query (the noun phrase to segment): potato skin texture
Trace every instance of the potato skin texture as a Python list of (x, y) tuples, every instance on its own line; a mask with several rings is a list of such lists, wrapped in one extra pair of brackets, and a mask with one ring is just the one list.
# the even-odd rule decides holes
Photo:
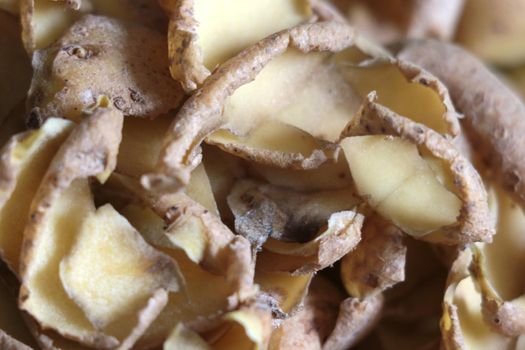
[[(521, 206), (525, 208), (525, 138), (525, 105), (515, 93), (501, 82), (481, 61), (457, 46), (428, 40), (409, 42), (398, 52), (398, 57), (411, 61), (423, 67), (441, 79), (449, 89), (453, 102), (465, 115), (463, 122), (468, 137), (475, 145), (484, 162), (494, 171), (499, 181), (506, 190), (514, 194), (515, 199)], [(454, 64), (443, 64), (443, 62), (454, 62)]]
[(375, 102), (377, 97), (374, 93), (370, 93), (360, 113), (347, 127), (342, 133), (341, 137), (350, 136), (359, 136), (373, 134), (380, 134), (398, 136), (426, 149), (436, 158), (442, 160), (454, 179), (454, 191), (462, 203), (460, 214), (455, 225), (443, 228), (443, 232), (435, 237), (432, 233), (420, 238), (432, 242), (437, 242), (449, 245), (464, 244), (481, 241), (490, 243), (495, 232), (495, 224), (489, 212), (487, 194), (481, 177), (471, 163), (446, 139), (431, 129), (402, 116)]
[(115, 107), (125, 115), (153, 118), (177, 108), (185, 96), (179, 83), (169, 76), (166, 39), (162, 34), (143, 26), (100, 16), (87, 15), (72, 26), (61, 39), (49, 48), (35, 52), (33, 58), (33, 67), (35, 71), (28, 98), (28, 105), (31, 110), (28, 121), (30, 126), (38, 126), (46, 119), (52, 116), (57, 116), (76, 121), (80, 120), (82, 111), (95, 104), (97, 98), (101, 95), (107, 95)]
[[(85, 117), (84, 121), (74, 129), (58, 151), (52, 161), (32, 202), (29, 222), (25, 229), (19, 269), (22, 283), (19, 296), (19, 307), (31, 313), (30, 306), (32, 291), (28, 286), (31, 282), (37, 251), (37, 243), (43, 230), (41, 229), (49, 215), (50, 209), (74, 180), (95, 176), (103, 183), (115, 168), (118, 149), (120, 144), (123, 121), (123, 114), (114, 108), (99, 107), (93, 111), (91, 115)], [(111, 348), (119, 344), (115, 338), (97, 332), (93, 332), (80, 340), (100, 348)], [(35, 318), (42, 328), (52, 328), (53, 325), (46, 324)], [(67, 335), (76, 340), (75, 335)], [(59, 334), (61, 330), (56, 330)]]
[(175, 122), (171, 125), (165, 137), (164, 146), (154, 173), (144, 175), (141, 180), (143, 186), (149, 190), (175, 192), (188, 183), (191, 170), (199, 164), (202, 157), (199, 145), (210, 134), (221, 127), (225, 121), (222, 117), (222, 110), (226, 100), (230, 96), (240, 87), (254, 80), (259, 72), (272, 60), (281, 55), (289, 48), (294, 48), (305, 53), (312, 51), (323, 51), (338, 52), (354, 44), (357, 40), (355, 31), (344, 23), (329, 22), (302, 25), (274, 34), (245, 50), (219, 67), (213, 75), (209, 77), (201, 88), (186, 101), (179, 112)]

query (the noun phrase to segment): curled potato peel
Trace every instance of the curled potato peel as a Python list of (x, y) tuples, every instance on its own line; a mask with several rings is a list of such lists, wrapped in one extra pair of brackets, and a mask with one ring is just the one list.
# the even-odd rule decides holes
[[(490, 241), (494, 233), (494, 221), (489, 213), (487, 193), (478, 173), (469, 161), (462, 156), (451, 143), (431, 129), (405, 118), (374, 102), (375, 97), (372, 93), (361, 111), (360, 116), (350, 123), (346, 131), (341, 135), (365, 135), (374, 134), (398, 136), (413, 143), (421, 149), (428, 153), (430, 157), (439, 160), (437, 164), (440, 168), (430, 165), (437, 175), (441, 174), (441, 186), (454, 194), (461, 202), (461, 208), (456, 219), (456, 223), (452, 223), (442, 228), (444, 231), (435, 235), (422, 236), (422, 238), (447, 244), (454, 244), (481, 241)], [(453, 178), (453, 182), (447, 181), (447, 177)], [(409, 227), (405, 226), (404, 229), (410, 231)]]

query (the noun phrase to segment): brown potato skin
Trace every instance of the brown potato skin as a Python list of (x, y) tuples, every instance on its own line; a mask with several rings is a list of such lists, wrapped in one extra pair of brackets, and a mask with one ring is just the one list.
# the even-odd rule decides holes
[[(518, 96), (502, 82), (478, 59), (456, 46), (435, 41), (433, 40), (408, 42), (398, 53), (398, 57), (411, 61), (423, 67), (442, 80), (449, 89), (453, 101), (457, 107), (465, 116), (463, 122), (468, 137), (483, 160), (490, 167), (506, 190), (514, 194), (514, 198), (521, 206), (525, 207), (525, 126), (525, 106)], [(444, 62), (454, 62), (454, 64), (444, 64)]]
[[(101, 181), (112, 172), (116, 165), (116, 160), (121, 138), (121, 133), (123, 122), (123, 114), (113, 107), (99, 107), (90, 114), (85, 116), (84, 121), (74, 129), (58, 151), (51, 163), (33, 200), (30, 211), (30, 219), (25, 229), (19, 269), (22, 283), (19, 298), (19, 307), (29, 312), (24, 307), (31, 296), (31, 290), (27, 287), (28, 271), (35, 259), (35, 243), (42, 232), (41, 227), (52, 204), (75, 179), (97, 176)], [(110, 348), (118, 345), (118, 341), (113, 337), (111, 337), (95, 332), (82, 339), (83, 342), (102, 348)], [(52, 327), (52, 325), (39, 325), (44, 328)]]
[(436, 158), (442, 160), (454, 179), (454, 192), (462, 202), (460, 213), (456, 223), (449, 227), (443, 228), (435, 237), (432, 233), (418, 238), (434, 243), (440, 243), (449, 245), (464, 244), (481, 241), (490, 243), (495, 232), (495, 223), (490, 214), (487, 193), (481, 178), (474, 167), (453, 145), (450, 141), (431, 129), (402, 116), (375, 102), (377, 97), (374, 91), (367, 98), (358, 116), (351, 122), (341, 134), (341, 138), (348, 136), (377, 135), (387, 135), (398, 136), (426, 149)]
[(36, 128), (47, 118), (55, 116), (77, 121), (81, 118), (83, 110), (90, 108), (99, 96), (104, 95), (108, 96), (114, 106), (124, 114), (152, 119), (178, 107), (185, 97), (180, 84), (169, 76), (166, 38), (158, 32), (140, 25), (100, 16), (86, 15), (72, 26), (61, 39), (47, 49), (36, 51), (33, 56), (33, 67), (35, 71), (28, 97), (29, 116), (27, 124)]
[(164, 146), (154, 173), (144, 175), (141, 180), (143, 186), (149, 190), (163, 192), (175, 192), (188, 183), (191, 171), (200, 163), (202, 157), (200, 145), (207, 136), (222, 126), (225, 121), (222, 116), (222, 109), (227, 98), (233, 94), (236, 89), (254, 80), (259, 72), (272, 60), (281, 55), (289, 48), (294, 48), (306, 53), (313, 51), (323, 51), (338, 52), (354, 44), (358, 40), (355, 31), (345, 23), (331, 22), (318, 23), (301, 25), (272, 35), (247, 49), (218, 67), (214, 74), (207, 79), (201, 88), (188, 99), (181, 108), (176, 119), (165, 135)]

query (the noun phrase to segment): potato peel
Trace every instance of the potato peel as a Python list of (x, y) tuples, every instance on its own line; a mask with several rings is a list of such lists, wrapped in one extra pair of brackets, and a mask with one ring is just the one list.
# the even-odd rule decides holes
[(432, 156), (442, 161), (447, 170), (453, 174), (454, 186), (451, 190), (458, 196), (462, 204), (460, 214), (455, 224), (445, 229), (436, 236), (431, 235), (427, 237), (423, 236), (420, 238), (447, 244), (453, 244), (483, 241), (490, 242), (495, 232), (494, 223), (489, 212), (488, 205), (487, 193), (479, 175), (470, 162), (461, 155), (450, 142), (432, 130), (399, 115), (375, 102), (376, 97), (372, 92), (364, 105), (359, 116), (354, 120), (342, 134), (354, 136), (373, 134), (382, 134), (398, 136), (428, 150)]
[(189, 181), (189, 173), (201, 161), (201, 157), (199, 145), (207, 136), (224, 125), (225, 121), (222, 115), (222, 108), (228, 98), (240, 87), (254, 80), (262, 69), (275, 58), (280, 56), (289, 48), (293, 48), (305, 53), (313, 51), (339, 51), (355, 43), (355, 35), (352, 29), (343, 24), (328, 22), (316, 24), (306, 24), (274, 34), (242, 52), (222, 65), (206, 82), (199, 92), (190, 97), (181, 109), (176, 120), (172, 125), (165, 138), (164, 145), (155, 172), (142, 177), (142, 184), (150, 190), (174, 192)]
[(474, 280), (481, 293), (483, 314), (485, 322), (494, 330), (508, 337), (517, 337), (525, 332), (525, 294), (521, 283), (513, 276), (519, 276), (522, 262), (522, 253), (525, 248), (525, 242), (521, 239), (525, 220), (525, 216), (517, 204), (501, 189), (494, 190), (495, 197), (493, 205), (497, 207), (497, 233), (492, 244), (479, 244), (472, 247), (472, 262), (469, 267)]
[[(207, 143), (218, 147), (237, 156), (241, 157), (253, 162), (275, 166), (282, 168), (311, 169), (316, 168), (320, 165), (330, 160), (337, 158), (338, 150), (334, 144), (318, 140), (300, 129), (280, 122), (264, 122), (246, 136), (238, 136), (228, 130), (218, 130), (206, 138)], [(280, 145), (283, 140), (287, 140), (285, 145)]]
[(0, 167), (1, 171), (0, 182), (0, 256), (8, 265), (13, 272), (18, 273), (19, 257), (22, 244), (24, 226), (29, 217), (29, 211), (32, 198), (53, 156), (72, 129), (72, 123), (55, 118), (49, 120), (38, 130), (24, 132), (13, 136), (0, 154)]
[[(158, 197), (142, 189), (138, 183), (131, 179), (114, 174), (111, 181), (118, 180), (120, 191), (127, 191), (143, 204), (129, 206), (123, 210), (124, 214), (143, 235), (148, 242), (172, 257), (179, 264), (181, 272), (186, 282), (185, 292), (171, 293), (165, 309), (138, 342), (138, 346), (156, 346), (162, 343), (172, 329), (179, 321), (196, 328), (206, 327), (223, 313), (236, 308), (241, 303), (253, 297), (257, 290), (253, 283), (254, 267), (249, 242), (242, 237), (236, 236), (212, 213), (182, 193)], [(214, 294), (210, 296), (210, 290), (204, 286), (208, 283), (214, 283)]]
[(273, 317), (279, 319), (284, 319), (294, 314), (300, 309), (308, 290), (313, 274), (299, 275), (295, 276), (289, 273), (283, 272), (266, 272), (259, 269), (255, 271), (255, 282), (260, 286), (261, 290), (259, 298), (264, 300), (270, 306), (272, 310)]
[[(139, 310), (149, 300), (162, 299), (161, 307), (149, 306), (158, 314), (167, 302), (167, 292), (177, 292), (182, 284), (178, 268), (171, 258), (148, 245), (134, 228), (109, 205), (103, 205), (94, 213), (89, 213), (83, 224), (69, 253), (61, 260), (59, 269), (60, 279), (65, 290), (71, 299), (77, 303), (94, 326), (100, 330), (113, 334), (112, 328), (122, 329), (127, 320)], [(100, 260), (93, 259), (93, 253), (119, 249), (120, 254)], [(127, 336), (118, 334), (120, 339)]]
[(182, 324), (178, 324), (174, 329), (164, 344), (164, 349), (169, 350), (175, 350), (187, 347), (187, 348), (203, 350), (214, 349), (231, 349), (244, 348), (258, 350), (267, 349), (271, 331), (271, 317), (270, 310), (263, 305), (253, 303), (246, 306), (242, 306), (237, 310), (227, 313), (202, 335), (194, 331)]
[(313, 280), (304, 302), (303, 308), (287, 319), (273, 332), (269, 349), (273, 350), (294, 348), (309, 349), (346, 349), (351, 347), (368, 334), (377, 322), (382, 310), (383, 298), (380, 294), (361, 300), (354, 298), (347, 298), (330, 282), (323, 277), (317, 276)]
[(108, 96), (114, 106), (126, 115), (154, 118), (178, 107), (184, 97), (180, 85), (169, 76), (167, 59), (163, 53), (165, 49), (163, 35), (144, 26), (130, 24), (123, 21), (100, 16), (86, 15), (72, 26), (58, 41), (48, 48), (34, 52), (33, 67), (35, 71), (28, 98), (30, 109), (28, 124), (37, 126), (51, 116), (60, 116), (71, 120), (78, 121), (83, 111), (95, 104), (98, 97), (102, 95)]
[[(430, 71), (445, 83), (456, 106), (465, 114), (464, 123), (469, 139), (476, 144), (476, 148), (483, 159), (493, 170), (500, 182), (506, 190), (515, 194), (515, 199), (523, 206), (525, 202), (525, 179), (523, 175), (525, 171), (524, 165), (525, 153), (521, 135), (525, 134), (525, 105), (518, 96), (495, 76), (482, 62), (459, 47), (433, 41), (421, 41), (407, 44), (398, 54), (400, 58), (412, 61)], [(452, 60), (458, 63), (453, 65), (442, 65), (443, 59)]]
[[(80, 225), (85, 212), (94, 209), (87, 181), (87, 176), (96, 176), (103, 182), (115, 167), (123, 119), (122, 113), (114, 109), (101, 107), (97, 109), (72, 131), (55, 156), (33, 200), (29, 222), (24, 233), (24, 240), (21, 257), (20, 274), (22, 278), (22, 284), (20, 292), (20, 307), (34, 317), (41, 326), (54, 329), (60, 334), (96, 346), (106, 348), (118, 345), (117, 339), (96, 332), (89, 324), (80, 311), (73, 306), (60, 286), (58, 271), (58, 259), (52, 254), (62, 254), (69, 243), (64, 238), (59, 250), (48, 255), (45, 249), (39, 249), (51, 243), (60, 232), (53, 232), (50, 236), (49, 227), (53, 231), (60, 220), (66, 220), (68, 225)], [(45, 295), (46, 284), (54, 284), (55, 296)], [(44, 305), (56, 305), (57, 300), (52, 299), (63, 297), (51, 315)], [(60, 218), (60, 211), (74, 211), (66, 214), (67, 218)], [(45, 277), (45, 281), (39, 281), (40, 276)], [(68, 313), (73, 313), (74, 317), (67, 317)], [(61, 329), (56, 329), (58, 323)], [(73, 205), (67, 201), (73, 201)], [(73, 226), (73, 230), (79, 226)], [(67, 326), (62, 322), (67, 322)]]
[(347, 298), (341, 303), (335, 327), (330, 335), (323, 345), (323, 349), (329, 350), (342, 350), (347, 349), (355, 345), (369, 333), (370, 333), (378, 322), (381, 316), (382, 307), (384, 302), (382, 294), (376, 294), (362, 299), (354, 298)]
[(267, 271), (275, 271), (290, 272), (294, 274), (306, 274), (319, 271), (333, 264), (343, 256), (356, 247), (360, 240), (361, 232), (360, 230), (364, 219), (362, 215), (352, 211), (344, 211), (330, 215), (328, 221), (326, 230), (319, 233), (317, 237), (305, 243), (288, 243), (278, 242), (274, 240), (268, 242), (272, 244), (266, 247), (258, 256), (258, 263), (261, 268)]
[(414, 64), (408, 61), (382, 56), (377, 58), (367, 59), (361, 62), (348, 65), (341, 72), (359, 94), (364, 101), (370, 92), (375, 91), (377, 95), (377, 103), (382, 105), (405, 117), (409, 118), (414, 121), (425, 125), (446, 136), (458, 136), (460, 129), (459, 120), (461, 116), (457, 113), (453, 105), (446, 86), (433, 75)]
[(380, 0), (362, 1), (332, 0), (352, 24), (358, 29), (374, 40), (383, 44), (395, 43), (405, 38), (421, 38), (430, 37), (446, 41), (452, 40), (462, 13), (464, 0), (430, 0), (421, 2), (416, 0), (400, 1), (393, 3), (385, 2)]
[(469, 273), (468, 268), (472, 260), (472, 250), (466, 249), (460, 253), (458, 257), (452, 266), (449, 275), (443, 303), (443, 315), (440, 324), (444, 349), (450, 350), (463, 350), (481, 347), (486, 347), (502, 349), (509, 348), (514, 340), (491, 330), (488, 325), (484, 322), (481, 308), (482, 300), (480, 293), (476, 290), (474, 281), (472, 277)]
[(354, 250), (342, 258), (341, 263), (341, 278), (348, 293), (353, 297), (362, 298), (380, 293), (396, 284), (405, 281), (405, 265), (407, 249), (402, 239), (402, 232), (393, 226), (381, 221), (377, 218), (369, 217), (365, 221), (362, 231), (362, 240)]
[[(182, 82), (186, 91), (191, 92), (208, 77), (216, 66), (246, 47), (271, 34), (305, 21), (310, 17), (311, 9), (307, 0), (293, 1), (267, 1), (260, 3), (237, 2), (229, 5), (229, 10), (240, 12), (236, 14), (227, 12), (221, 16), (216, 13), (225, 10), (225, 5), (202, 0), (184, 0), (180, 1), (164, 0), (160, 2), (170, 16), (168, 46), (171, 65), (170, 70), (174, 79)], [(214, 48), (213, 43), (221, 38), (238, 32), (235, 28), (241, 24), (248, 25), (250, 28), (243, 28), (247, 33), (229, 42), (223, 42), (220, 47)], [(256, 13), (258, 18), (249, 23), (243, 22), (244, 17)], [(201, 25), (207, 28), (205, 33), (200, 32)], [(214, 15), (209, 18), (201, 18), (209, 13)], [(209, 40), (207, 36), (215, 37), (215, 40)], [(281, 16), (275, 16), (276, 10)], [(203, 42), (203, 35), (207, 41)], [(228, 21), (223, 24), (219, 21)]]
[(250, 180), (240, 180), (234, 186), (228, 198), (228, 202), (235, 217), (235, 228), (238, 234), (245, 235), (257, 251), (269, 237), (286, 242), (306, 242), (315, 237), (333, 213), (352, 209), (360, 203), (351, 189), (344, 189), (337, 191), (300, 192), (272, 185), (260, 183)]

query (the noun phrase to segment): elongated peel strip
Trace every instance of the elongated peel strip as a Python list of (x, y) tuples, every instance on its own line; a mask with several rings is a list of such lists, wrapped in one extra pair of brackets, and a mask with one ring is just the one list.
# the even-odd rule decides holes
[[(419, 149), (429, 153), (434, 158), (441, 162), (442, 172), (453, 178), (452, 187), (447, 189), (453, 193), (461, 200), (461, 207), (457, 222), (441, 229), (439, 233), (427, 235), (421, 238), (448, 244), (453, 244), (483, 241), (490, 242), (495, 232), (494, 221), (489, 212), (487, 193), (479, 175), (470, 162), (461, 155), (451, 143), (434, 131), (399, 115), (375, 102), (375, 94), (370, 94), (359, 115), (354, 121), (350, 123), (346, 131), (342, 133), (342, 137), (347, 136), (370, 135), (387, 135), (398, 136), (416, 145)], [(448, 181), (443, 181), (446, 186)]]
[(314, 51), (339, 51), (353, 44), (355, 35), (352, 29), (343, 24), (337, 23), (319, 23), (300, 26), (274, 34), (242, 52), (222, 65), (201, 89), (199, 93), (193, 95), (183, 106), (167, 134), (155, 173), (150, 174), (142, 177), (142, 183), (146, 188), (157, 191), (166, 191), (173, 192), (189, 181), (189, 173), (201, 160), (199, 145), (205, 137), (222, 126), (226, 122), (222, 116), (222, 108), (230, 96), (239, 88), (254, 80), (261, 71), (269, 62), (285, 53), (290, 48), (296, 49), (303, 53)]
[(354, 210), (359, 203), (351, 189), (301, 193), (271, 185), (258, 183), (250, 180), (241, 180), (234, 186), (228, 200), (230, 206), (235, 216), (235, 226), (237, 233), (246, 237), (252, 244), (254, 250), (259, 251), (262, 245), (263, 250), (257, 257), (258, 266), (267, 271), (291, 272), (295, 274), (307, 274), (318, 271), (334, 263), (357, 245), (360, 239), (361, 229), (364, 217)]
[(329, 160), (336, 159), (338, 149), (334, 144), (317, 140), (312, 136), (298, 128), (279, 122), (264, 122), (246, 136), (238, 136), (227, 130), (218, 130), (206, 138), (207, 143), (217, 146), (226, 151), (253, 162), (275, 166), (282, 168), (288, 168), (309, 169), (316, 168)]
[(495, 200), (491, 204), (496, 207), (497, 217), (497, 233), (492, 244), (478, 244), (472, 248), (473, 252), (473, 258), (470, 270), (475, 282), (481, 293), (483, 314), (485, 322), (494, 330), (509, 337), (517, 337), (525, 332), (525, 297), (523, 285), (518, 277), (522, 274), (523, 256), (525, 249), (525, 241), (522, 236), (525, 231), (525, 215), (519, 206), (502, 190), (498, 188), (494, 191)]
[(345, 64), (343, 55), (341, 71), (345, 78), (358, 93), (361, 98), (365, 100), (370, 92), (375, 91), (377, 95), (377, 103), (382, 105), (401, 115), (419, 123), (423, 124), (441, 134), (448, 136), (457, 136), (459, 132), (459, 121), (461, 117), (455, 110), (448, 92), (447, 87), (434, 76), (411, 62), (400, 59), (395, 59), (388, 56), (366, 59), (360, 62), (351, 64)]
[(443, 315), (440, 324), (444, 348), (448, 350), (462, 350), (480, 348), (486, 347), (492, 349), (512, 349), (513, 339), (504, 336), (491, 330), (488, 324), (485, 324), (481, 306), (482, 298), (480, 293), (476, 288), (474, 278), (468, 273), (468, 267), (472, 260), (472, 253), (469, 248), (459, 254), (450, 271), (443, 303)]
[(341, 278), (347, 292), (353, 297), (362, 298), (380, 293), (396, 284), (405, 281), (405, 267), (407, 248), (402, 239), (402, 231), (376, 217), (368, 217), (365, 221), (362, 231), (362, 238), (356, 249), (350, 252), (341, 259)]
[(361, 299), (357, 298), (347, 298), (341, 303), (335, 327), (323, 346), (323, 350), (342, 350), (347, 349), (357, 344), (372, 331), (380, 319), (384, 301), (382, 294), (376, 294)]
[(71, 132), (68, 138), (62, 145), (52, 162), (33, 200), (30, 212), (30, 219), (25, 229), (20, 268), (22, 283), (20, 294), (20, 307), (34, 317), (41, 326), (53, 329), (65, 336), (96, 347), (107, 348), (116, 346), (119, 342), (116, 338), (102, 334), (94, 329), (78, 307), (68, 298), (59, 281), (59, 261), (67, 252), (71, 245), (76, 232), (81, 226), (86, 214), (95, 210), (87, 180), (91, 176), (96, 176), (101, 182), (105, 181), (115, 167), (123, 120), (122, 112), (111, 108), (99, 107)]
[[(238, 0), (226, 4), (210, 0), (162, 0), (161, 4), (170, 17), (168, 42), (171, 73), (174, 79), (182, 82), (186, 91), (192, 91), (206, 79), (216, 67), (242, 50), (269, 35), (294, 26), (306, 21), (311, 16), (311, 9), (308, 0), (266, 0), (255, 2), (249, 2)], [(225, 42), (222, 38), (231, 38)]]
[(50, 163), (55, 154), (73, 127), (72, 123), (65, 120), (52, 118), (48, 120), (40, 129), (26, 132), (13, 136), (0, 154), (0, 208), (0, 256), (7, 264), (13, 272), (18, 273), (19, 260), (23, 237), (24, 228), (28, 220), (31, 202)]
[[(433, 41), (419, 41), (406, 44), (397, 55), (401, 58), (414, 62), (428, 70), (442, 80), (448, 88), (454, 104), (465, 114), (464, 125), (470, 140), (476, 144), (476, 150), (495, 173), (499, 181), (505, 189), (513, 193), (517, 202), (521, 205), (525, 206), (525, 162), (525, 143), (523, 137), (525, 133), (525, 104), (513, 91), (506, 86), (478, 59), (457, 46)], [(457, 63), (452, 65), (442, 63), (446, 61), (452, 61)]]
[[(143, 235), (148, 242), (172, 257), (178, 264), (185, 281), (185, 289), (176, 293), (170, 293), (168, 303), (158, 318), (139, 341), (138, 346), (156, 346), (161, 344), (178, 322), (183, 322), (194, 327), (208, 327), (210, 323), (225, 312), (236, 308), (242, 302), (253, 297), (256, 292), (253, 282), (254, 265), (252, 261), (249, 243), (242, 237), (233, 235), (220, 221), (216, 216), (183, 194), (173, 195), (162, 198), (149, 197), (151, 193), (141, 193), (140, 186), (134, 190), (147, 206), (130, 205), (122, 211), (130, 221)], [(213, 289), (208, 289), (209, 284), (214, 285)]]

